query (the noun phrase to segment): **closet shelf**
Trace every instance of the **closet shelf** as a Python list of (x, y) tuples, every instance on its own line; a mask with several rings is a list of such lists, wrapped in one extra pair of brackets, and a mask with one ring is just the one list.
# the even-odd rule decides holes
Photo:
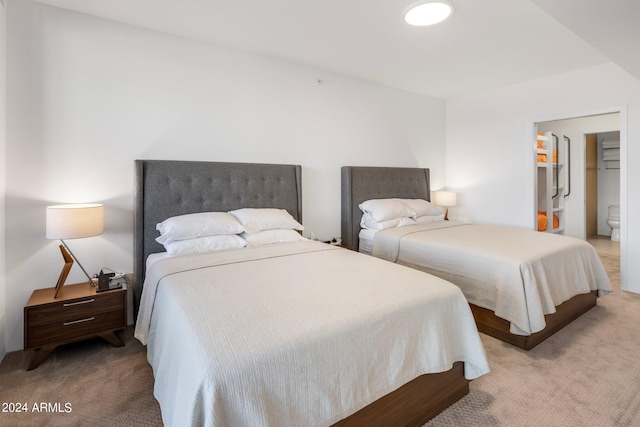
[[(559, 162), (558, 164), (552, 162), (551, 166), (555, 168), (556, 167), (562, 168), (564, 165), (564, 163), (563, 162)], [(545, 168), (548, 167), (548, 164), (544, 162), (537, 162), (537, 166), (541, 168)]]
[[(534, 151), (536, 158), (537, 171), (536, 186), (536, 195), (537, 227), (538, 231), (564, 235), (567, 217), (565, 209), (566, 198), (570, 193), (569, 169), (570, 151), (568, 138), (555, 135), (551, 132), (545, 132), (543, 136), (538, 135)], [(549, 226), (542, 228), (545, 221), (540, 215), (541, 211), (545, 214), (547, 224), (559, 225), (555, 228)], [(561, 162), (554, 162), (554, 157)], [(546, 141), (543, 145), (540, 141)], [(542, 159), (546, 161), (537, 161)]]

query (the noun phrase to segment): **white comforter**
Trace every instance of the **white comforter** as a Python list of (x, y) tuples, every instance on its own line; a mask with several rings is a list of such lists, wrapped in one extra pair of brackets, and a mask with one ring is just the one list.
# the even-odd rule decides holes
[(170, 258), (153, 263), (146, 277), (135, 335), (143, 344), (148, 344), (148, 358), (155, 375), (154, 393), (161, 405), (163, 420), (166, 426), (324, 426), (337, 422), (421, 374), (449, 370), (455, 361), (465, 361), (465, 378), (473, 379), (489, 371), (482, 345), (470, 310), (460, 290), (450, 283), (418, 271), (321, 243), (307, 241), (248, 248), (201, 255)]
[(497, 316), (510, 321), (510, 331), (515, 334), (529, 335), (545, 328), (544, 315), (554, 313), (555, 307), (576, 295), (598, 290), (599, 295), (610, 293), (612, 289), (606, 272), (597, 253), (592, 246), (581, 240), (564, 236), (512, 228), (446, 221), (422, 225), (417, 225), (385, 230), (376, 233), (371, 255), (419, 269), (450, 281), (459, 286), (470, 303), (492, 310)]

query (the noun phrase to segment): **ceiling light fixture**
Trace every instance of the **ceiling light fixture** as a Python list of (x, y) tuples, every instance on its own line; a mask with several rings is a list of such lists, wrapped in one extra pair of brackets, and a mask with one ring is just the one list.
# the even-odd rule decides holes
[(453, 6), (448, 1), (442, 0), (437, 1), (422, 2), (411, 7), (405, 14), (405, 21), (409, 24), (415, 26), (426, 26), (438, 23), (449, 17), (453, 11)]

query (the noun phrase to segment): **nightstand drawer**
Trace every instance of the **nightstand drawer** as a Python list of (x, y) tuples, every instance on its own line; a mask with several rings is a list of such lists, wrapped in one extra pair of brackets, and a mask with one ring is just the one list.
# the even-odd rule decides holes
[(122, 305), (119, 310), (103, 313), (92, 312), (88, 315), (84, 316), (70, 317), (64, 320), (53, 322), (55, 323), (48, 322), (46, 325), (34, 326), (29, 325), (27, 336), (28, 342), (25, 343), (25, 348), (37, 348), (47, 344), (51, 344), (66, 341), (71, 341), (79, 337), (90, 335), (105, 331), (120, 329), (126, 327), (126, 314)]
[(80, 318), (91, 317), (95, 315), (120, 309), (125, 306), (124, 299), (126, 296), (126, 292), (111, 292), (109, 293), (92, 295), (88, 297), (52, 303), (27, 308), (25, 311), (26, 320), (30, 328), (43, 325), (54, 324), (60, 324), (72, 320), (76, 320)]

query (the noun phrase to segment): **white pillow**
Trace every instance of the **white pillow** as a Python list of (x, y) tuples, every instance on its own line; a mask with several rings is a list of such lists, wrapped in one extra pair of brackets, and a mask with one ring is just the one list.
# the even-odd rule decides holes
[(440, 221), (444, 221), (444, 213), (437, 215), (428, 215), (417, 217), (415, 220), (416, 224), (423, 224), (435, 222)]
[(304, 230), (304, 227), (299, 223), (284, 209), (268, 208), (244, 208), (228, 212), (239, 220), (245, 229), (246, 233), (253, 234), (266, 230), (278, 229), (299, 230)]
[(293, 230), (274, 229), (272, 230), (266, 230), (253, 234), (243, 233), (241, 236), (247, 241), (250, 246), (254, 246), (275, 243), (279, 243), (299, 241), (307, 239), (301, 236), (297, 231)]
[(230, 249), (241, 248), (247, 246), (247, 242), (238, 235), (234, 234), (225, 235), (207, 236), (193, 239), (182, 240), (165, 243), (164, 246), (168, 254), (172, 256), (177, 255), (196, 254)]
[(155, 240), (162, 244), (180, 240), (192, 239), (205, 236), (232, 234), (238, 234), (244, 231), (242, 224), (233, 216), (225, 212), (205, 212), (199, 213), (182, 215), (169, 218), (156, 225), (156, 229), (162, 235)]
[(369, 214), (364, 214), (361, 221), (361, 227), (367, 229), (378, 230), (382, 230), (390, 228), (402, 227), (404, 226), (417, 224), (413, 218), (409, 218), (405, 217), (381, 221), (375, 221), (371, 218)]
[(365, 214), (369, 214), (370, 218), (377, 222), (398, 218), (407, 217), (415, 217), (416, 213), (405, 203), (401, 199), (397, 199), (374, 199), (368, 200), (360, 204), (359, 207)]
[(443, 214), (443, 209), (440, 207), (433, 204), (426, 200), (422, 199), (401, 199), (407, 206), (416, 213), (416, 217), (431, 215), (436, 215)]

